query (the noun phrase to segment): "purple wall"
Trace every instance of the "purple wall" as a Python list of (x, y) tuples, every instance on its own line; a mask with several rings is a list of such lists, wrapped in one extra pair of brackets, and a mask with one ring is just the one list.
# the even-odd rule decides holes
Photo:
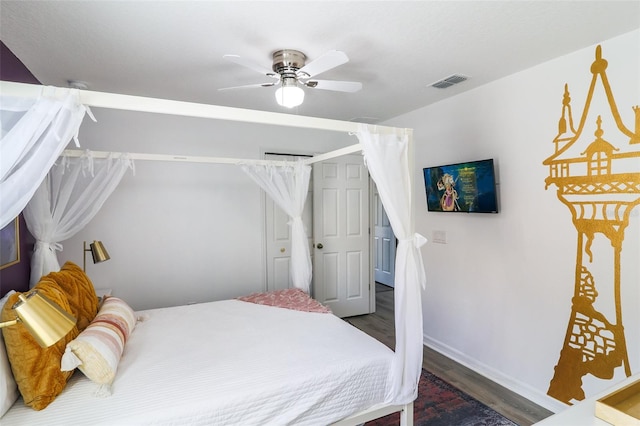
[(37, 84), (41, 84), (36, 78), (14, 54), (9, 49), (1, 40), (0, 42), (0, 80)]
[[(30, 266), (31, 255), (33, 250), (35, 239), (29, 232), (23, 217), (20, 215), (19, 222), (20, 256), (20, 262), (16, 264), (0, 270), (0, 298), (11, 289), (18, 291), (25, 291), (29, 289)], [(37, 84), (41, 84), (16, 56), (0, 41), (0, 80)]]

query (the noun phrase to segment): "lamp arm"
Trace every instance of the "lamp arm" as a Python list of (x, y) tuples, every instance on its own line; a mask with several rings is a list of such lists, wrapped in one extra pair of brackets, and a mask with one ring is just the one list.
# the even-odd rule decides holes
[(0, 328), (4, 328), (5, 327), (15, 325), (20, 322), (19, 318), (15, 318), (17, 319), (7, 321), (5, 322), (0, 322)]
[(87, 251), (90, 251), (90, 249), (87, 249), (86, 245), (86, 241), (83, 241), (83, 272), (87, 271), (86, 270), (86, 255)]

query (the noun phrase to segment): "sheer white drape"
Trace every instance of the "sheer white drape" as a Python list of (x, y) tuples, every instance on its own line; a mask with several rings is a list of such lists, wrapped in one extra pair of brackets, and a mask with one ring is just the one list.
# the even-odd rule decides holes
[(361, 125), (357, 135), (363, 148), (366, 164), (372, 178), (376, 184), (382, 202), (398, 241), (395, 269), (395, 324), (396, 340), (395, 355), (391, 374), (390, 387), (387, 393), (387, 402), (403, 404), (413, 401), (417, 396), (417, 385), (421, 374), (423, 350), (423, 332), (421, 290), (427, 284), (420, 249), (427, 239), (416, 233), (413, 217), (412, 192), (411, 178), (412, 166), (409, 162), (409, 134), (399, 128), (396, 134), (375, 134), (375, 127)]
[(60, 269), (55, 250), (62, 250), (61, 241), (67, 240), (83, 228), (95, 215), (117, 186), (128, 168), (133, 168), (133, 161), (125, 154), (116, 158), (96, 159), (92, 158), (90, 152), (86, 152), (82, 157), (76, 158), (61, 157), (53, 166), (25, 208), (24, 215), (28, 229), (37, 240), (32, 257), (30, 287), (34, 286), (42, 276)]
[(291, 227), (291, 278), (294, 286), (303, 290), (308, 293), (312, 274), (312, 268), (307, 237), (304, 227), (302, 216), (309, 187), (311, 168), (300, 160), (289, 165), (283, 166), (270, 165), (242, 164), (241, 167), (273, 200), (291, 219), (289, 223)]
[[(0, 95), (0, 114), (1, 128), (0, 151), (0, 229), (20, 214), (36, 190), (55, 161), (73, 137), (77, 138), (77, 133), (84, 116), (88, 109), (79, 102), (79, 90), (73, 89), (43, 88), (43, 95), (37, 99), (25, 99)], [(66, 91), (63, 101), (46, 96), (47, 91)]]

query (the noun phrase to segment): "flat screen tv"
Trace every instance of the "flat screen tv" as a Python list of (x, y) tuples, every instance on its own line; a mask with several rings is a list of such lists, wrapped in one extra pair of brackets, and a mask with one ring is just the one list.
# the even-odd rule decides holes
[(492, 159), (423, 168), (428, 211), (445, 212), (488, 213), (498, 213), (496, 182), (493, 159)]

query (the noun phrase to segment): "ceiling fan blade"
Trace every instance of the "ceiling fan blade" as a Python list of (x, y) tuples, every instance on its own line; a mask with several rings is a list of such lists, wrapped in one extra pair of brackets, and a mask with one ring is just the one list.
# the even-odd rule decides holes
[(307, 78), (315, 76), (320, 74), (349, 61), (347, 55), (343, 52), (335, 50), (327, 52), (321, 56), (305, 65), (305, 66), (298, 70), (297, 74), (304, 78), (304, 75), (308, 76)]
[(254, 84), (238, 86), (228, 87), (218, 89), (218, 91), (232, 90), (235, 89), (245, 89), (261, 87), (270, 87), (275, 85), (279, 83), (277, 82), (269, 82), (271, 83), (266, 83)]
[(262, 66), (250, 60), (243, 58), (238, 55), (227, 54), (222, 56), (223, 58), (235, 63), (243, 66), (253, 70), (261, 74), (271, 77), (279, 78), (279, 75), (270, 69)]
[(322, 80), (310, 80), (304, 84), (309, 87), (318, 89), (335, 91), (348, 92), (352, 93), (358, 91), (362, 89), (362, 83), (358, 82), (346, 81)]

